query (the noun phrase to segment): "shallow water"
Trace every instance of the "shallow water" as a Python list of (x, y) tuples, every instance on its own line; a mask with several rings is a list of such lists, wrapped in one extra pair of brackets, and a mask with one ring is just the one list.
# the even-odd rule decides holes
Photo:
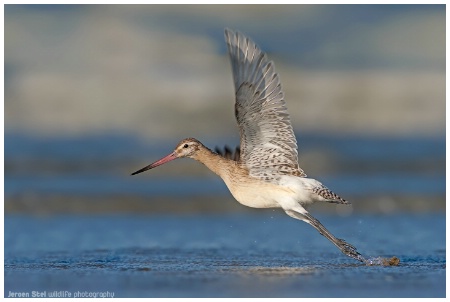
[[(370, 258), (398, 256), (401, 265), (394, 267), (367, 266), (343, 255), (328, 241), (307, 224), (293, 219), (277, 210), (247, 210), (233, 201), (222, 181), (204, 173), (204, 167), (183, 161), (162, 168), (155, 174), (130, 177), (130, 173), (167, 153), (173, 146), (166, 142), (147, 145), (128, 137), (96, 137), (73, 139), (47, 139), (5, 135), (5, 297), (17, 293), (45, 292), (46, 297), (57, 295), (64, 296), (103, 294), (118, 297), (445, 297), (445, 214), (421, 214), (369, 215), (360, 213), (369, 211), (404, 213), (407, 208), (436, 213), (445, 207), (445, 139), (409, 138), (399, 139), (302, 136), (302, 160), (320, 153), (319, 158), (311, 157), (309, 162), (320, 163), (323, 158), (326, 164), (313, 169), (322, 181), (353, 202), (356, 210), (352, 216), (326, 215), (311, 211), (334, 235), (356, 246), (363, 256)], [(228, 141), (216, 139), (204, 142), (211, 147), (218, 141)]]
[(23, 215), (6, 215), (5, 223), (5, 296), (19, 292), (30, 294), (45, 291), (45, 296), (112, 294), (116, 297), (445, 297), (446, 260), (445, 255), (445, 214), (400, 215), (353, 215), (346, 218), (326, 215), (316, 216), (335, 235), (353, 244), (365, 257), (399, 257), (401, 262), (398, 267), (367, 266), (343, 255), (328, 241), (305, 223), (293, 220), (277, 211), (268, 210), (253, 214), (213, 215), (108, 215), (96, 216), (78, 215), (39, 217)]

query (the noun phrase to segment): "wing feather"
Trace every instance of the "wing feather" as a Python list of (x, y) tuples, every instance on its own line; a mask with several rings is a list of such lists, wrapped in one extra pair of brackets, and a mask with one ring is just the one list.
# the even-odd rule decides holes
[(270, 181), (276, 181), (280, 176), (288, 174), (303, 177), (307, 175), (298, 166), (297, 142), (289, 118), (279, 77), (275, 70), (273, 62), (268, 60), (266, 54), (262, 52), (254, 42), (242, 34), (225, 29), (225, 37), (231, 62), (234, 83), (236, 94), (235, 113), (241, 137), (241, 150), (240, 159), (242, 163), (246, 165), (252, 176)]

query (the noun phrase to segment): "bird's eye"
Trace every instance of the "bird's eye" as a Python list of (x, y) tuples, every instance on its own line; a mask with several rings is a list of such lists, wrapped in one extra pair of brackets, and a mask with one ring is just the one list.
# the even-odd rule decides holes
[(182, 147), (184, 148), (188, 148), (188, 144), (186, 144)]

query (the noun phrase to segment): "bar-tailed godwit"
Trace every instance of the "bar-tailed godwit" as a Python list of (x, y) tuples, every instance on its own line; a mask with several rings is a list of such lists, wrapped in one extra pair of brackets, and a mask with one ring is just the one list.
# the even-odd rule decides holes
[(169, 155), (133, 173), (134, 175), (156, 167), (178, 158), (189, 157), (202, 163), (223, 179), (231, 193), (238, 202), (246, 206), (256, 208), (281, 208), (291, 217), (304, 221), (314, 227), (317, 231), (328, 239), (346, 255), (362, 262), (366, 261), (352, 245), (334, 236), (315, 218), (304, 208), (317, 201), (322, 201), (341, 204), (349, 204), (348, 202), (330, 190), (320, 182), (307, 176), (298, 163), (297, 143), (286, 107), (280, 81), (273, 64), (254, 42), (240, 33), (225, 28), (225, 37), (231, 62), (236, 95), (235, 106), (235, 113), (240, 133), (240, 150), (233, 155), (228, 152), (224, 154), (215, 153), (193, 138), (183, 139)]

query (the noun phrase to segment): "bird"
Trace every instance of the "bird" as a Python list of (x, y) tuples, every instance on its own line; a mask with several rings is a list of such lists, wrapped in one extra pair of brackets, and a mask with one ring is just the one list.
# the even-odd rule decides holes
[(319, 181), (308, 177), (299, 166), (298, 159), (297, 142), (287, 109), (279, 76), (276, 72), (274, 64), (255, 42), (240, 32), (225, 28), (224, 35), (231, 64), (235, 93), (235, 113), (240, 135), (240, 146), (233, 151), (226, 146), (224, 152), (217, 148), (215, 153), (195, 138), (187, 138), (180, 141), (172, 153), (133, 173), (135, 175), (179, 158), (191, 158), (203, 164), (223, 180), (234, 198), (242, 205), (254, 208), (280, 208), (291, 217), (306, 222), (331, 242), (344, 254), (361, 262), (367, 261), (354, 246), (341, 239), (337, 238), (305, 209), (315, 202), (326, 202), (346, 205), (350, 203), (329, 189)]

